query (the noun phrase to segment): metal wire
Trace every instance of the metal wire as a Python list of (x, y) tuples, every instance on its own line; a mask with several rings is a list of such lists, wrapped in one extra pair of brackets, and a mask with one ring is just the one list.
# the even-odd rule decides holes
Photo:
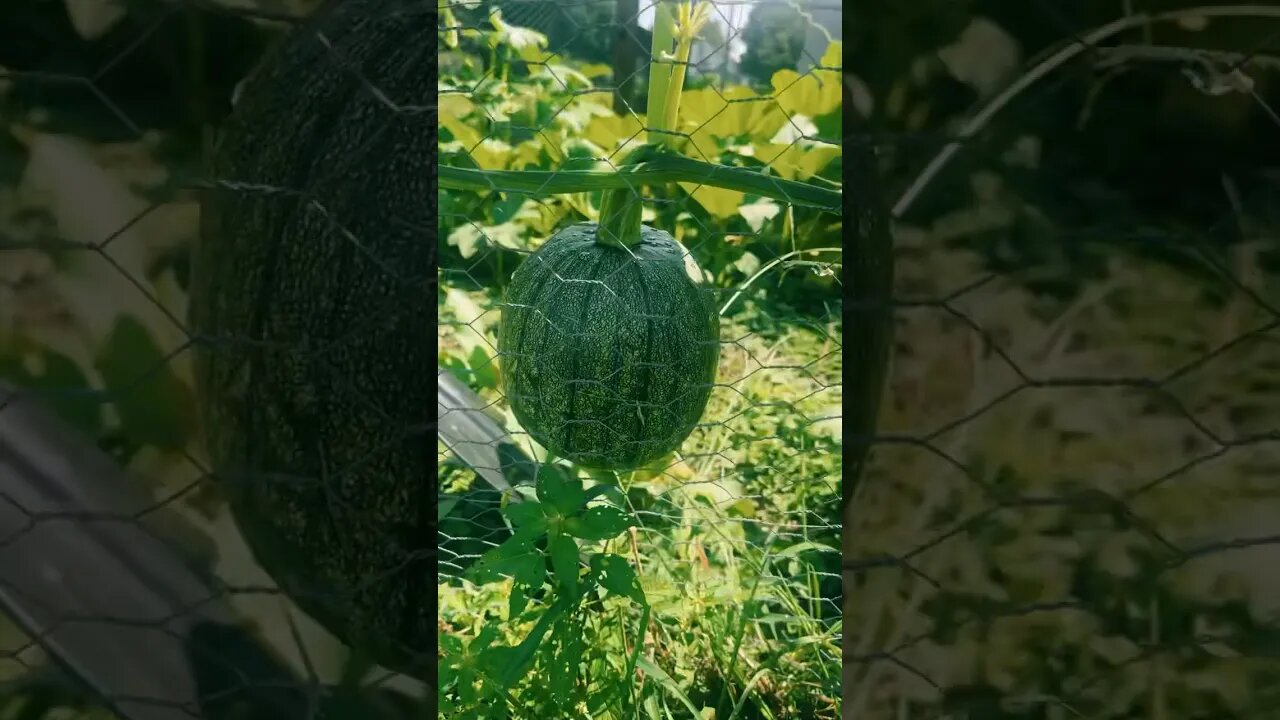
[[(1144, 13), (1147, 3), (1071, 8), (1036, 2), (987, 15), (951, 8), (917, 36), (914, 57), (875, 58), (870, 32), (851, 39), (857, 58), (846, 79), (876, 101), (844, 141), (874, 149), (895, 206), (897, 347), (872, 461), (845, 520), (845, 718), (970, 718), (1273, 717), (1279, 613), (1275, 583), (1264, 569), (1274, 562), (1280, 519), (1269, 481), (1276, 465), (1275, 395), (1277, 306), (1271, 283), (1275, 237), (1273, 151), (1256, 152), (1280, 134), (1271, 112), (1275, 9), (1268, 6), (1169, 7)], [(853, 18), (887, 39), (902, 29), (874, 3)], [(1181, 150), (1150, 158), (1145, 138), (1193, 135)], [(1216, 79), (1243, 72), (1233, 83), (1193, 82), (1207, 65)], [(1249, 122), (1193, 124), (1237, 112)], [(1159, 176), (1140, 181), (1141, 167), (1159, 168)]]

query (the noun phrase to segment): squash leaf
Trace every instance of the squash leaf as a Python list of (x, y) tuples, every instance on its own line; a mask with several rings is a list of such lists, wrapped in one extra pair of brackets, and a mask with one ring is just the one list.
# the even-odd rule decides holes
[[(842, 97), (842, 84), (839, 70), (815, 68), (803, 75), (791, 69), (783, 69), (774, 73), (771, 83), (776, 101), (786, 115), (806, 114), (812, 116), (824, 115), (840, 108)], [(836, 40), (829, 46), (820, 64), (827, 67), (840, 67), (840, 49), (843, 44)]]
[(709, 213), (719, 218), (729, 218), (736, 214), (744, 199), (745, 195), (741, 192), (692, 183), (680, 183), (681, 187)]
[(490, 35), (490, 43), (496, 46), (507, 46), (515, 50), (520, 58), (526, 62), (535, 63), (543, 61), (546, 56), (545, 49), (548, 43), (548, 39), (546, 35), (530, 28), (522, 27), (507, 23), (502, 19), (500, 9), (494, 8), (490, 15), (490, 22), (496, 32)]

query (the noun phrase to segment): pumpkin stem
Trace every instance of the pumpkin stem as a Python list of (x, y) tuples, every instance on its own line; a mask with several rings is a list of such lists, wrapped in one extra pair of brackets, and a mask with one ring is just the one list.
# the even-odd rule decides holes
[(606, 190), (603, 194), (599, 222), (596, 233), (596, 242), (603, 244), (624, 248), (640, 244), (643, 206), (641, 199), (632, 188), (622, 189)]

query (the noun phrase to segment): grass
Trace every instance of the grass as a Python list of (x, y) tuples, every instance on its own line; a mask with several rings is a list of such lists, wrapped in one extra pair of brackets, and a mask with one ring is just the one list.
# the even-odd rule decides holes
[[(635, 694), (635, 718), (696, 717), (736, 718), (837, 717), (838, 699), (837, 513), (840, 464), (840, 353), (838, 320), (816, 328), (771, 318), (749, 299), (723, 322), (719, 383), (700, 426), (682, 448), (680, 457), (664, 471), (624, 475), (619, 480), (638, 525), (634, 532), (611, 542), (611, 550), (627, 557), (635, 567), (653, 613), (635, 678), (621, 678)], [(442, 629), (469, 638), (489, 624), (499, 625), (508, 642), (518, 641), (530, 628), (504, 624), (511, 583), (483, 586), (463, 582), (440, 585)], [(582, 630), (599, 656), (616, 662), (634, 648), (635, 609), (617, 605), (591, 615)], [(460, 359), (481, 333), (493, 347), (491, 318), (480, 327), (451, 312), (449, 304), (488, 319), (486, 296), (475, 293), (441, 307), (440, 353)], [(504, 407), (496, 388), (480, 388), (482, 396)], [(747, 328), (773, 322), (766, 333)], [(536, 696), (536, 685), (520, 691)]]

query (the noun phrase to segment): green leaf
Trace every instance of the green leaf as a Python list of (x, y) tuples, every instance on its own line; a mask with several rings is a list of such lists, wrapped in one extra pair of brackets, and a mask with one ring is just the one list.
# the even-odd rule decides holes
[(170, 360), (161, 351), (144, 325), (132, 316), (122, 316), (116, 321), (95, 361), (107, 390), (112, 396), (123, 427), (130, 440), (168, 450), (178, 450), (185, 446), (191, 430), (195, 412), (194, 400), (188, 388), (176, 377), (168, 366)]
[(547, 632), (568, 610), (569, 604), (563, 598), (559, 598), (542, 614), (535, 626), (518, 646), (494, 648), (481, 659), (487, 674), (498, 682), (504, 690), (510, 688), (528, 672), (534, 656)]
[(506, 690), (524, 674), (522, 658), (524, 654), (519, 646), (515, 647), (501, 645), (497, 645), (485, 649), (481, 654), (478, 665), (483, 673), (498, 682)]
[(562, 621), (558, 635), (557, 652), (554, 653), (551, 664), (550, 687), (554, 696), (558, 698), (569, 698), (579, 674), (579, 666), (583, 653), (583, 636), (581, 631)]
[(468, 575), (476, 584), (484, 584), (499, 581), (508, 576), (528, 585), (540, 584), (546, 573), (545, 559), (534, 545), (534, 536), (523, 533), (517, 533), (499, 546), (488, 551), (468, 570)]
[(619, 487), (610, 480), (593, 486), (585, 491), (585, 501), (589, 501), (598, 497), (606, 495), (611, 496), (618, 504), (625, 504), (627, 501), (627, 497)]
[(839, 548), (814, 542), (802, 542), (790, 546), (780, 551), (774, 555), (774, 560), (779, 560), (790, 557), (796, 556), (802, 553), (812, 551), (831, 553), (840, 553)]
[(703, 716), (675, 681), (663, 670), (641, 654), (637, 662), (637, 666), (661, 685), (675, 699), (681, 702), (691, 713), (690, 717), (698, 718)]
[(495, 246), (518, 250), (527, 249), (529, 244), (524, 238), (525, 224), (511, 221), (492, 225), (481, 226), (471, 223), (458, 226), (448, 235), (447, 244), (458, 248), (463, 259), (469, 259), (485, 248)]
[(573, 538), (565, 534), (558, 533), (551, 535), (548, 544), (548, 551), (551, 557), (551, 563), (556, 578), (561, 586), (570, 597), (577, 597), (579, 590), (578, 585), (579, 563), (580, 556), (578, 546)]
[(614, 538), (636, 524), (632, 515), (616, 507), (607, 505), (597, 505), (589, 508), (580, 516), (568, 518), (565, 525), (566, 532), (581, 539), (599, 541)]
[(468, 365), (476, 388), (486, 388), (497, 389), (498, 381), (494, 359), (490, 355), (484, 348), (478, 346), (473, 348), (468, 359)]
[(449, 516), (459, 503), (459, 499), (455, 497), (453, 498), (444, 498), (438, 501), (438, 521), (443, 519)]
[(540, 500), (564, 515), (576, 514), (585, 502), (585, 493), (580, 479), (572, 476), (561, 466), (550, 464), (544, 464), (538, 469), (537, 482), (537, 495)]
[(541, 503), (533, 501), (525, 501), (517, 503), (511, 503), (501, 508), (502, 514), (509, 519), (514, 526), (534, 532), (540, 532), (546, 529), (546, 517)]
[(600, 579), (600, 584), (612, 595), (631, 599), (641, 605), (648, 604), (635, 572), (624, 557), (614, 554), (601, 554), (591, 557), (591, 563), (592, 569)]
[(508, 602), (508, 620), (513, 621), (523, 613), (528, 604), (529, 596), (525, 585), (518, 583), (513, 583)]

